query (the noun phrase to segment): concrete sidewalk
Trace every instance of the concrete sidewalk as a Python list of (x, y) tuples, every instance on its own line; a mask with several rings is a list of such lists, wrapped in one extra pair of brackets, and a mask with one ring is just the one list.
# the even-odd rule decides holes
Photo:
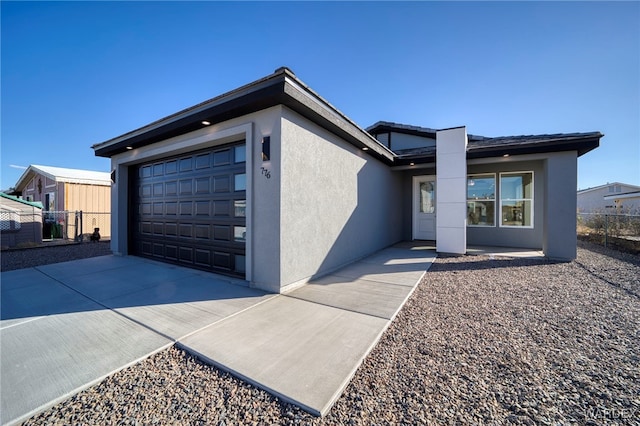
[(435, 252), (413, 244), (402, 244), (384, 250), (291, 292), (277, 297), (209, 327), (180, 341), (179, 346), (205, 360), (316, 415), (325, 415), (342, 393), (363, 360), (372, 349), (410, 295), (435, 258)]
[(433, 251), (410, 243), (389, 248), (284, 295), (269, 294), (247, 287), (244, 281), (134, 257), (106, 256), (2, 273), (0, 306), (0, 407), (2, 424), (17, 423), (98, 382), (109, 375), (175, 343), (200, 357), (316, 414), (326, 413), (411, 293), (435, 257)]

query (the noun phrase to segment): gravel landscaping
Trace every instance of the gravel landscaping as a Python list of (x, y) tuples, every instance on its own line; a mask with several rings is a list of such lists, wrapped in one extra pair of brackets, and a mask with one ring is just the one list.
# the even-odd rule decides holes
[(30, 248), (4, 250), (0, 253), (1, 267), (1, 272), (56, 263), (111, 254), (110, 245), (110, 241), (100, 241), (102, 242), (84, 243), (68, 243), (62, 244), (57, 242), (47, 243), (41, 246)]
[(640, 425), (640, 258), (581, 243), (577, 260), (566, 264), (540, 259), (507, 259), (485, 256), (439, 257), (402, 310), (365, 361), (326, 418), (318, 419), (173, 347), (121, 371), (31, 419), (25, 424), (203, 424), (224, 425), (247, 424), (524, 424), (619, 424)]

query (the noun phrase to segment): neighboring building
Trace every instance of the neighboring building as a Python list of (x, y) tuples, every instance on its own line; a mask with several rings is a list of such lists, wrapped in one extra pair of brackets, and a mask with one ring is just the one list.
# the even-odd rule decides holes
[(42, 241), (42, 203), (30, 202), (0, 192), (0, 244), (2, 248), (7, 248), (31, 244), (40, 244)]
[[(618, 182), (613, 182), (591, 188), (577, 191), (577, 212), (582, 213), (607, 212), (616, 213), (616, 208), (615, 198), (625, 194), (640, 191), (640, 186), (631, 185)], [(621, 204), (628, 208), (636, 207), (640, 209), (640, 203), (631, 199)]]
[(112, 192), (112, 250), (119, 255), (131, 254), (197, 268), (243, 276), (251, 286), (281, 293), (402, 240), (436, 240), (437, 252), (465, 254), (467, 244), (520, 247), (543, 250), (549, 258), (572, 259), (576, 257), (576, 215), (577, 157), (599, 147), (600, 132), (492, 138), (467, 135), (466, 128), (434, 129), (380, 122), (365, 131), (299, 80), (289, 69), (280, 67), (272, 75), (118, 137), (93, 146), (96, 155), (110, 158), (115, 181)]
[[(42, 202), (45, 213), (44, 233), (46, 238), (60, 236), (50, 230), (50, 226), (56, 225), (66, 230), (67, 236), (71, 239), (75, 233), (75, 222), (70, 213), (83, 210), (83, 214), (96, 213), (107, 216), (111, 210), (111, 181), (109, 172), (103, 172), (36, 165), (30, 165), (16, 183), (15, 189), (24, 200)], [(84, 221), (82, 230), (84, 234), (93, 232), (94, 227), (99, 226), (101, 235), (105, 237), (110, 236), (110, 229), (111, 225), (109, 220), (100, 221), (95, 215)], [(57, 211), (71, 212), (64, 215), (45, 212), (59, 212)], [(48, 218), (52, 218), (50, 225)]]
[(614, 210), (613, 212), (621, 214), (631, 214), (640, 215), (640, 189), (639, 191), (622, 193), (604, 196), (604, 200), (608, 203), (613, 202)]

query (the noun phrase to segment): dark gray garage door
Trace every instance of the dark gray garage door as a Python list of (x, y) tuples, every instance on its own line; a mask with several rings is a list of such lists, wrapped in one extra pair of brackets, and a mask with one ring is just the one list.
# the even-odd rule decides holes
[(246, 201), (245, 141), (133, 166), (131, 172), (131, 209), (130, 250), (132, 254), (205, 270), (244, 276), (245, 269)]

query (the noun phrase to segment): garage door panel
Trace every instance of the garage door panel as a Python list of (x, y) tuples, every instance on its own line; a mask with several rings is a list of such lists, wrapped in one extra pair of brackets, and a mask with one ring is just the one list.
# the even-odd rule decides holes
[(230, 253), (220, 252), (214, 252), (214, 266), (218, 268), (223, 268), (229, 270), (233, 269), (232, 268), (232, 256)]
[(174, 263), (209, 270), (244, 275), (246, 224), (246, 193), (245, 146), (243, 142), (229, 145), (134, 166), (132, 186), (132, 229), (131, 248), (132, 253)]
[(214, 167), (218, 167), (226, 165), (229, 165), (231, 161), (231, 153), (230, 149), (226, 149), (228, 150), (222, 150), (214, 152), (213, 157), (213, 163)]
[(211, 216), (210, 211), (210, 206), (211, 202), (208, 200), (201, 200), (195, 202), (195, 216), (204, 216), (208, 217)]
[(193, 213), (193, 202), (191, 201), (183, 201), (179, 203), (179, 215), (182, 216), (191, 216)]
[(230, 180), (231, 180), (229, 175), (224, 175), (222, 176), (213, 176), (213, 191), (211, 192), (218, 193), (230, 193)]
[(177, 196), (178, 192), (177, 191), (178, 186), (177, 181), (170, 181), (165, 183), (165, 196), (169, 197), (170, 196)]
[(210, 168), (211, 153), (203, 153), (205, 154), (196, 155), (195, 160), (195, 168), (197, 169)]
[(213, 214), (214, 216), (225, 217), (229, 217), (230, 215), (230, 201), (226, 199), (224, 200), (215, 200), (212, 202), (213, 206)]

